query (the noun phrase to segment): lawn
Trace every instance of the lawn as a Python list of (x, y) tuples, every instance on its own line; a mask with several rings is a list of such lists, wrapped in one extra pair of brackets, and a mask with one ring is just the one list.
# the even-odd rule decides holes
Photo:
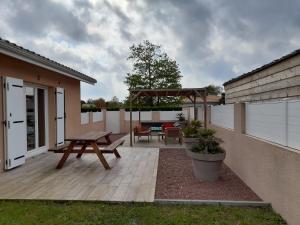
[(94, 224), (109, 225), (119, 224), (130, 225), (143, 224), (160, 225), (162, 224), (167, 225), (190, 225), (194, 224), (201, 225), (279, 225), (286, 224), (279, 215), (275, 214), (270, 208), (245, 208), (218, 206), (199, 206), (177, 205), (163, 205), (144, 203), (134, 203), (120, 204), (88, 202), (64, 202), (42, 201), (0, 201), (0, 225), (31, 225), (35, 224), (42, 225), (90, 225)]

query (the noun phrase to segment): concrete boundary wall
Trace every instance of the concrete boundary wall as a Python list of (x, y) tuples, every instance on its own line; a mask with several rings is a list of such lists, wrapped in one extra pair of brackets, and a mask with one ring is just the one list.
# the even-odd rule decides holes
[[(182, 111), (141, 111), (141, 122), (156, 122), (173, 121), (177, 120), (176, 115), (180, 112), (182, 112), (188, 120), (193, 119), (193, 108), (183, 108)], [(89, 117), (84, 119), (84, 123), (81, 124), (81, 133), (86, 132), (90, 130), (99, 130), (101, 131), (108, 130), (109, 121), (107, 121), (107, 115), (110, 111), (107, 112), (106, 108), (101, 110), (101, 115), (97, 115), (92, 112), (87, 113), (86, 117)], [(119, 133), (129, 133), (130, 128), (129, 112), (124, 109), (120, 109), (120, 110), (114, 113), (120, 113), (118, 118), (119, 124), (115, 124), (118, 128)], [(138, 112), (133, 110), (132, 114), (133, 118), (133, 127), (138, 125)], [(96, 119), (93, 117), (97, 117)]]
[[(106, 109), (102, 110), (100, 117), (97, 113), (91, 112), (81, 113), (81, 125), (79, 134), (80, 133), (85, 133), (91, 131), (105, 131), (105, 123), (104, 123), (106, 116), (105, 110)], [(97, 116), (96, 117), (96, 118), (93, 117)]]
[(275, 211), (281, 214), (284, 219), (291, 225), (298, 225), (300, 220), (300, 179), (299, 175), (300, 171), (300, 151), (289, 148), (270, 142), (250, 136), (245, 134), (245, 103), (236, 103), (234, 106), (234, 130), (225, 129), (211, 124), (209, 126), (217, 131), (216, 135), (224, 141), (222, 145), (226, 151), (226, 157), (225, 162), (242, 180), (266, 202), (270, 202)]

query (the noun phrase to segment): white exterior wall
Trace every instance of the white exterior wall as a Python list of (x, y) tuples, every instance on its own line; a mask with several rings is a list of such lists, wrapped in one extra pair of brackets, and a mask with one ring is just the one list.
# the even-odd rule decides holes
[(219, 126), (225, 128), (234, 129), (234, 104), (229, 104), (225, 105), (211, 106), (211, 123), (217, 126)]
[[(141, 121), (151, 121), (152, 119), (152, 111), (141, 111)], [(138, 111), (134, 111), (133, 113), (132, 111), (132, 120), (134, 121), (138, 121), (139, 119), (139, 113)], [(126, 110), (125, 115), (125, 119), (126, 121), (130, 121), (130, 112), (127, 112)]]
[(120, 111), (107, 111), (106, 114), (106, 131), (109, 131), (113, 133), (120, 133)]
[(89, 112), (84, 112), (86, 113), (81, 113), (81, 124), (88, 124), (89, 122)]
[(182, 113), (182, 111), (159, 111), (160, 115), (160, 120), (163, 121), (173, 121), (178, 119), (176, 118), (178, 113)]
[(103, 112), (93, 112), (93, 123), (102, 121), (103, 119)]

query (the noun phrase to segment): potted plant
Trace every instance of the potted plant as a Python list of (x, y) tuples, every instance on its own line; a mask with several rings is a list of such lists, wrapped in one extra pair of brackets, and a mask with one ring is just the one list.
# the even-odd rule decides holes
[(201, 126), (202, 125), (200, 121), (196, 120), (192, 120), (184, 129), (183, 127), (183, 142), (185, 145), (186, 149), (191, 150), (194, 146), (198, 144), (199, 133)]
[(193, 170), (195, 177), (203, 181), (214, 181), (218, 179), (220, 172), (223, 160), (225, 159), (226, 154), (224, 150), (219, 146), (222, 140), (214, 136), (215, 131), (210, 129), (201, 129), (199, 132), (198, 144), (192, 148), (186, 150), (188, 155), (192, 158)]
[(176, 116), (176, 117), (178, 121), (174, 123), (174, 126), (184, 128), (186, 125), (186, 121), (185, 117), (183, 113), (178, 113)]

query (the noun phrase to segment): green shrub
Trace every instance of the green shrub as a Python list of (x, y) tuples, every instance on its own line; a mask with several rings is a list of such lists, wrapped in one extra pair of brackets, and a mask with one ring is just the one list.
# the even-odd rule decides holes
[(215, 132), (215, 130), (209, 129), (200, 129), (198, 133), (199, 143), (193, 148), (192, 149), (193, 152), (195, 152), (207, 154), (212, 154), (223, 153), (224, 151), (219, 144), (223, 142), (222, 139), (218, 138), (214, 136)]
[(183, 129), (183, 133), (186, 138), (197, 138), (199, 136), (199, 132), (201, 127), (202, 126), (201, 121), (197, 120), (193, 120)]

